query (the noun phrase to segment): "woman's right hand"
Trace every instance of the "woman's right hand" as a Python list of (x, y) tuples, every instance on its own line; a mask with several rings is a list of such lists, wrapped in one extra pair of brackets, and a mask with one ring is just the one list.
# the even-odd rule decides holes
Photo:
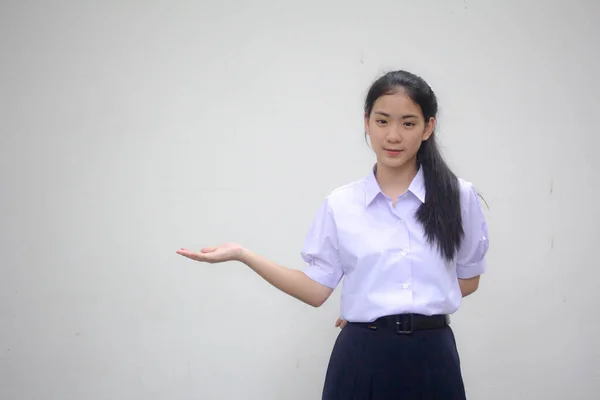
[(297, 269), (288, 268), (275, 263), (235, 243), (225, 243), (215, 247), (203, 248), (198, 252), (182, 249), (176, 250), (178, 254), (196, 261), (210, 263), (218, 263), (230, 261), (238, 261), (246, 265), (272, 285), (285, 293), (298, 299), (314, 307), (320, 307), (329, 297), (333, 290), (326, 286), (320, 284), (310, 278), (303, 272)]
[(210, 263), (218, 263), (230, 261), (241, 261), (245, 249), (237, 243), (225, 243), (218, 246), (202, 248), (198, 253), (184, 248), (178, 249), (176, 253), (196, 261)]

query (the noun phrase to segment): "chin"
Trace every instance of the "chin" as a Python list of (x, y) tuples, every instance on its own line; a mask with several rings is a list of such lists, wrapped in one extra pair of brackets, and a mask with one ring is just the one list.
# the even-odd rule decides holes
[(399, 168), (405, 165), (407, 161), (404, 157), (400, 158), (394, 158), (390, 159), (389, 157), (384, 157), (378, 160), (380, 164), (388, 168)]

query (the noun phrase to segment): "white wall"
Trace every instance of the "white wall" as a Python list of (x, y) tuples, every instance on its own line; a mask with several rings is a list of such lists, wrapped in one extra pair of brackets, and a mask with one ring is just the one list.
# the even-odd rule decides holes
[(3, 1), (0, 5), (0, 267), (0, 399), (74, 399), (319, 399), (330, 350), (338, 331), (332, 327), (339, 309), (338, 292), (323, 308), (315, 310), (279, 292), (239, 264), (211, 266), (197, 264), (176, 255), (175, 249), (237, 241), (285, 265), (302, 268), (299, 253), (306, 230), (323, 196), (332, 189), (366, 174), (374, 160), (362, 137), (361, 105), (369, 83), (383, 71), (402, 68), (422, 74), (437, 91), (442, 108), (439, 134), (450, 162), (461, 176), (475, 183), (487, 201), (492, 244), (488, 272), (478, 293), (467, 299), (454, 320), (469, 399), (597, 399), (600, 395), (600, 323), (598, 293), (600, 267), (597, 256), (600, 189), (597, 123), (600, 87), (598, 46), (600, 7), (598, 1), (507, 1), (489, 0), (285, 2), (268, 0), (226, 2), (70, 1)]

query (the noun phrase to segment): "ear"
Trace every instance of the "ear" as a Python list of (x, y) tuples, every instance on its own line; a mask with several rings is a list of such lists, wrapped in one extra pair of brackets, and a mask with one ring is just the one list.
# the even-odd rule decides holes
[(364, 128), (367, 135), (370, 135), (369, 128), (369, 123), (368, 125), (369, 119), (369, 118), (367, 114), (365, 112), (364, 117)]
[(429, 139), (433, 133), (435, 128), (435, 124), (436, 122), (434, 118), (432, 118), (434, 117), (430, 118), (425, 128), (424, 133), (423, 131), (422, 141), (425, 141)]

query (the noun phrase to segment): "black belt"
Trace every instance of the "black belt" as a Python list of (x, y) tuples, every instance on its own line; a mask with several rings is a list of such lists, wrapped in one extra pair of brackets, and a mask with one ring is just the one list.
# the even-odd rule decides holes
[(352, 324), (365, 326), (370, 329), (375, 330), (392, 330), (399, 334), (409, 334), (417, 330), (440, 329), (449, 325), (449, 317), (446, 315), (432, 315), (430, 316), (418, 314), (400, 314), (381, 317), (372, 322), (364, 323), (352, 323)]

